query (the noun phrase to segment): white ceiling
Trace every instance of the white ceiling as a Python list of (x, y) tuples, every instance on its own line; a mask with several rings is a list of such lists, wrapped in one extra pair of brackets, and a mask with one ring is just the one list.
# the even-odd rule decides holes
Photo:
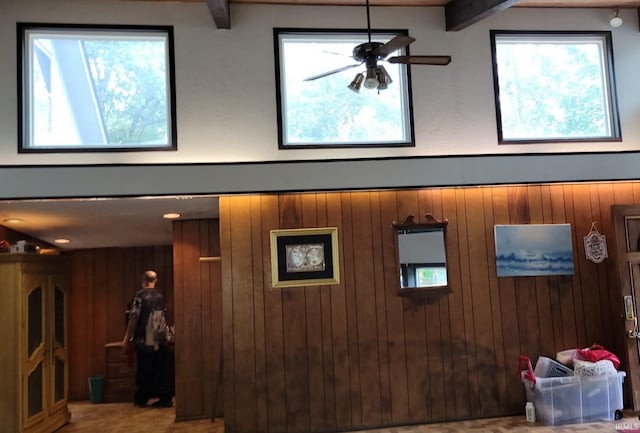
[[(53, 245), (55, 239), (64, 238), (71, 240), (69, 244), (55, 246), (62, 250), (93, 248), (168, 245), (172, 244), (172, 222), (162, 217), (164, 213), (175, 212), (182, 214), (180, 219), (191, 219), (214, 218), (218, 217), (218, 198), (213, 196), (172, 196), (164, 197), (111, 198), (10, 201), (0, 201), (0, 224)], [(6, 219), (21, 219), (20, 223), (7, 222)]]

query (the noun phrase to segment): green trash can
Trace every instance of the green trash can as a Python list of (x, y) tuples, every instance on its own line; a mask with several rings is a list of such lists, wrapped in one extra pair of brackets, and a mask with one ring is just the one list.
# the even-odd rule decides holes
[(89, 385), (90, 399), (92, 403), (96, 404), (100, 403), (104, 403), (104, 396), (105, 380), (104, 376), (96, 376), (92, 377), (89, 377), (88, 381)]

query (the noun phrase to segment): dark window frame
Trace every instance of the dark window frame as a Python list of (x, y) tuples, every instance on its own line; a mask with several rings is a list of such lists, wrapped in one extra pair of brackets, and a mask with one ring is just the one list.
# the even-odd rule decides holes
[[(496, 119), (498, 139), (498, 144), (503, 145), (559, 143), (602, 142), (618, 142), (622, 141), (616, 86), (612, 37), (611, 31), (566, 31), (490, 30), (492, 65)], [(601, 137), (552, 138), (546, 139), (542, 138), (520, 139), (504, 139), (502, 117), (496, 46), (496, 39), (502, 35), (539, 37), (550, 36), (592, 36), (601, 37), (604, 42), (604, 64), (608, 88), (610, 109), (610, 128), (611, 132), (609, 136)]]
[[(80, 153), (103, 152), (132, 152), (177, 151), (177, 130), (174, 35), (173, 26), (157, 25), (121, 25), (99, 24), (72, 24), (50, 23), (18, 22), (16, 26), (17, 36), (17, 45), (18, 137), (18, 153)], [(30, 31), (55, 32), (62, 33), (66, 31), (76, 34), (96, 32), (100, 34), (119, 33), (137, 35), (147, 33), (151, 35), (162, 35), (166, 41), (166, 82), (167, 126), (166, 143), (137, 145), (133, 143), (128, 143), (121, 145), (107, 143), (99, 144), (57, 144), (34, 146), (32, 142), (33, 114), (29, 112), (31, 105), (28, 100), (31, 96), (31, 92), (27, 69), (30, 68), (28, 35)]]
[[(278, 146), (280, 150), (295, 149), (325, 149), (348, 148), (386, 148), (415, 147), (416, 143), (415, 134), (411, 74), (410, 65), (405, 65), (402, 69), (405, 73), (404, 79), (406, 83), (406, 89), (405, 93), (407, 109), (407, 126), (409, 130), (405, 141), (399, 142), (380, 142), (350, 143), (294, 144), (286, 142), (284, 128), (285, 122), (283, 110), (283, 86), (281, 81), (282, 73), (281, 67), (282, 63), (280, 49), (280, 35), (295, 34), (300, 34), (312, 36), (351, 34), (365, 36), (367, 35), (367, 29), (341, 28), (337, 29), (319, 28), (301, 28), (277, 27), (273, 29), (274, 47), (274, 59), (275, 73)], [(408, 35), (408, 29), (371, 29), (372, 39), (377, 35), (387, 35), (391, 34)], [(408, 45), (404, 50), (404, 55), (410, 55)]]

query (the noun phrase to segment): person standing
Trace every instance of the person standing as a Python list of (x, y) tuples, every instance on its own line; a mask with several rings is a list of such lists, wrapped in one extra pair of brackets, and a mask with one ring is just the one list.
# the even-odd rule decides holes
[(123, 341), (123, 356), (132, 353), (135, 348), (136, 360), (136, 390), (133, 397), (133, 404), (138, 407), (145, 407), (151, 397), (157, 396), (158, 400), (150, 406), (155, 407), (172, 407), (172, 396), (167, 345), (167, 330), (165, 315), (164, 297), (155, 287), (158, 280), (156, 272), (148, 269), (142, 276), (142, 287), (134, 296), (128, 315), (128, 321)]

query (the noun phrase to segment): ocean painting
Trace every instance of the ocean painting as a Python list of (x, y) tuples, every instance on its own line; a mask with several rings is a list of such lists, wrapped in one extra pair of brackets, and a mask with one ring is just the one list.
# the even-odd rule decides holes
[(534, 276), (557, 275), (574, 275), (574, 262), (570, 224), (528, 224), (526, 225), (495, 225), (495, 236), (497, 271), (497, 277)]

